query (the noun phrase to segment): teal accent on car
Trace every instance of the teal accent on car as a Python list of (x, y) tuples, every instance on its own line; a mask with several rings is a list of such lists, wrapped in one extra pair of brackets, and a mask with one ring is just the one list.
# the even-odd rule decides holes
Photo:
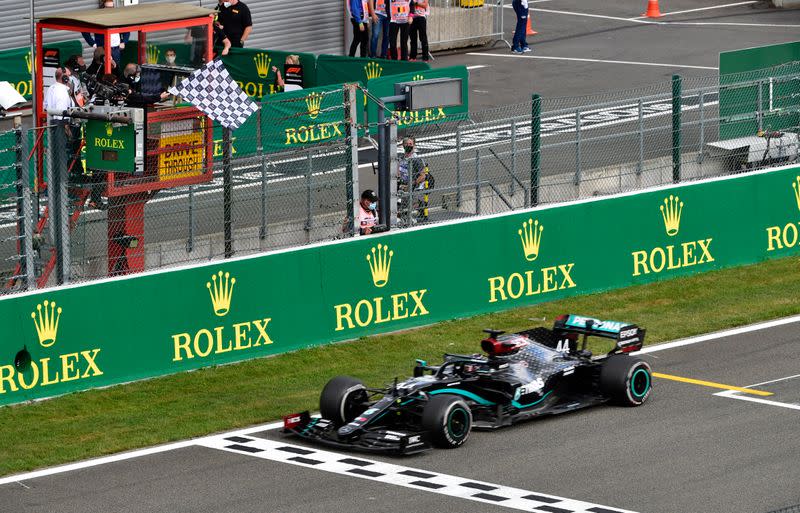
[(552, 393), (552, 390), (545, 394), (539, 399), (538, 400), (528, 404), (523, 405), (516, 401), (515, 400), (511, 402), (511, 405), (515, 407), (520, 409), (527, 408), (534, 406), (540, 403), (548, 396)]
[(452, 388), (448, 388), (444, 389), (440, 389), (428, 392), (429, 395), (446, 394), (459, 395), (467, 398), (479, 404), (484, 405), (494, 405), (495, 403), (491, 401), (485, 399), (471, 392), (464, 390)]
[[(634, 396), (638, 398), (642, 397), (646, 394), (650, 387), (650, 376), (648, 372), (644, 368), (640, 368), (635, 372), (631, 378), (631, 391)], [(635, 390), (634, 385), (636, 378), (639, 373), (644, 373), (646, 379), (646, 383), (644, 388), (640, 394)]]

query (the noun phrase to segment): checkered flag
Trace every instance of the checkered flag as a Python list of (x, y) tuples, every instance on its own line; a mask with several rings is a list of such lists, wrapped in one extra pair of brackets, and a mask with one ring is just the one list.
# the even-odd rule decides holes
[(243, 124), (252, 114), (258, 110), (258, 104), (250, 99), (232, 78), (220, 59), (215, 59), (196, 70), (179, 84), (169, 89), (170, 94), (181, 96), (222, 126), (234, 130)]

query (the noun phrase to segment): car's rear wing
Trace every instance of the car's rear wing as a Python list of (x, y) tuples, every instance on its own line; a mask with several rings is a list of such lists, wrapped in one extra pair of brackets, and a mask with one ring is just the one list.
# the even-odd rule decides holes
[(605, 321), (589, 317), (571, 314), (564, 314), (555, 319), (553, 331), (559, 334), (582, 334), (588, 336), (596, 336), (615, 340), (616, 346), (612, 353), (619, 352), (626, 353), (639, 350), (643, 346), (646, 330), (634, 324), (615, 321)]

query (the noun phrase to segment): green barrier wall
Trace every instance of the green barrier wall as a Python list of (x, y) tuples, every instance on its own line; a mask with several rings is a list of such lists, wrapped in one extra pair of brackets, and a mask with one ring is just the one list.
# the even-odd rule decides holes
[(248, 95), (256, 99), (275, 93), (275, 73), (270, 69), (274, 66), (283, 72), (283, 67), (287, 56), (294, 54), (299, 56), (303, 71), (304, 88), (308, 89), (318, 85), (316, 79), (316, 56), (309, 53), (290, 52), (273, 50), (245, 49), (232, 48), (228, 56), (221, 57), (223, 62), (230, 73)]
[[(262, 105), (262, 131), (264, 149), (267, 153), (340, 140), (345, 137), (344, 123), (345, 119), (344, 104), (344, 84), (332, 85), (284, 93), (265, 100)], [(363, 105), (364, 99), (363, 92), (357, 91), (357, 105)], [(359, 133), (364, 134), (362, 129)]]
[[(0, 403), (4, 404), (289, 351), (314, 345), (566, 297), (754, 262), (798, 253), (800, 211), (800, 166), (780, 170), (617, 197), (352, 240), (195, 267), (6, 298), (0, 301), (0, 317), (7, 329), (0, 346)], [(17, 372), (12, 363), (23, 346), (31, 353), (33, 364), (26, 372)], [(424, 274), (418, 263), (425, 260)]]
[(331, 55), (319, 55), (317, 59), (317, 86), (332, 84), (359, 81), (366, 87), (369, 80), (385, 76), (429, 70), (430, 66), (424, 62), (414, 62), (354, 57)]
[[(416, 111), (395, 111), (399, 117), (398, 128), (405, 129), (424, 124), (456, 121), (468, 118), (469, 104), (469, 73), (465, 66), (453, 66), (455, 67), (439, 68), (388, 76), (370, 80), (367, 83), (369, 93), (377, 97), (383, 97), (395, 95), (395, 84), (397, 83), (437, 78), (462, 78), (462, 97), (464, 102), (462, 106), (420, 110)], [(377, 122), (377, 103), (369, 102), (367, 108), (367, 114), (369, 122)], [(371, 128), (371, 133), (377, 133), (377, 126)]]
[[(782, 77), (800, 74), (800, 41), (795, 42), (751, 48), (720, 53), (719, 61), (720, 87), (720, 136), (722, 140), (755, 135), (759, 127), (756, 113), (759, 108), (759, 87), (761, 96), (762, 125), (764, 129), (777, 130), (796, 128), (800, 123), (798, 91), (797, 81), (791, 79), (781, 80)], [(750, 85), (744, 87), (735, 85), (743, 80), (750, 82), (763, 79), (763, 83)], [(736, 74), (746, 73), (745, 77)]]
[[(29, 100), (31, 99), (31, 66), (35, 63), (31, 63), (30, 48), (18, 48), (0, 52), (0, 79), (10, 82), (22, 96)], [(63, 42), (43, 45), (45, 49), (53, 48), (57, 48), (61, 51), (59, 57), (62, 65), (72, 55), (82, 53), (83, 46), (81, 40), (73, 40)]]

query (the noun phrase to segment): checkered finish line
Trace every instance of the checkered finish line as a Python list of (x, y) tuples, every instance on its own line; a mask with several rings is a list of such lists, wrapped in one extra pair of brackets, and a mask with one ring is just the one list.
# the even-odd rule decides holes
[(258, 110), (258, 105), (248, 97), (231, 77), (221, 60), (215, 59), (196, 70), (180, 83), (168, 90), (171, 94), (180, 96), (192, 104), (215, 121), (227, 128), (234, 130), (243, 124), (252, 114)]
[(456, 476), (426, 471), (378, 461), (269, 440), (239, 436), (220, 437), (204, 439), (197, 444), (202, 446), (279, 462), (318, 469), (324, 471), (354, 477), (486, 503), (498, 505), (519, 510), (543, 513), (634, 513), (628, 510), (607, 507), (596, 504), (499, 485), (476, 481)]

